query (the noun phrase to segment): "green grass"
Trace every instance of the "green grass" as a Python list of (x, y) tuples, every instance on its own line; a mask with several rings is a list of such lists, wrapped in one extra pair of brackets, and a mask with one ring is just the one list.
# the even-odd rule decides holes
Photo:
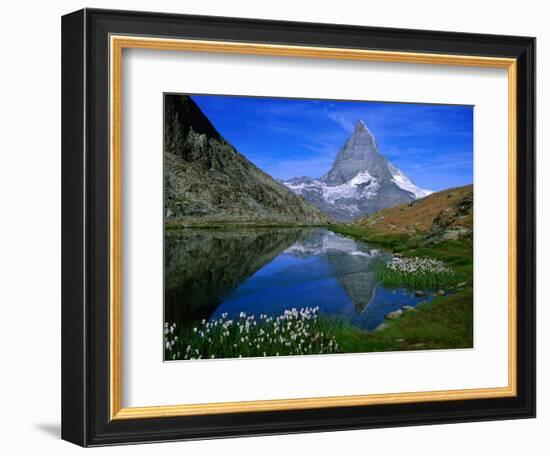
[(381, 331), (368, 333), (352, 327), (344, 328), (333, 335), (337, 341), (341, 352), (350, 353), (388, 351), (464, 348), (473, 348), (473, 302), (471, 290), (465, 290), (448, 297), (437, 298), (429, 303), (421, 304), (413, 311), (409, 311), (397, 320), (387, 321), (388, 327)]

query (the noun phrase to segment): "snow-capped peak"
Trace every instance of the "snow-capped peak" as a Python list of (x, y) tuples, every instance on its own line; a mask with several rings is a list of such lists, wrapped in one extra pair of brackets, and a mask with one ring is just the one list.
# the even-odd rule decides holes
[(364, 121), (362, 120), (358, 120), (355, 125), (355, 132), (365, 131), (369, 131)]
[(307, 200), (335, 219), (341, 221), (348, 221), (394, 205), (406, 203), (431, 194), (430, 190), (421, 189), (415, 185), (405, 173), (395, 166), (384, 156), (379, 152), (375, 137), (362, 120), (358, 120), (355, 125), (355, 130), (336, 155), (332, 167), (328, 172), (318, 179), (296, 178), (281, 182), (294, 192), (301, 195)]

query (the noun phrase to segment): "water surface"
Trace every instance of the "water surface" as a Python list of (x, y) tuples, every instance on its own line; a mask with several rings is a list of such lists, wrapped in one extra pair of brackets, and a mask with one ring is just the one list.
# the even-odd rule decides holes
[(323, 228), (295, 229), (260, 229), (219, 230), (187, 229), (167, 233), (165, 243), (165, 320), (182, 325), (190, 324), (201, 319), (217, 318), (223, 313), (228, 313), (230, 317), (238, 316), (241, 311), (250, 314), (280, 315), (285, 309), (319, 306), (321, 313), (343, 317), (362, 329), (372, 330), (382, 323), (387, 313), (407, 305), (414, 306), (431, 298), (415, 296), (412, 290), (384, 288), (376, 279), (376, 269), (380, 263), (390, 261), (391, 255), (362, 242), (353, 240)]

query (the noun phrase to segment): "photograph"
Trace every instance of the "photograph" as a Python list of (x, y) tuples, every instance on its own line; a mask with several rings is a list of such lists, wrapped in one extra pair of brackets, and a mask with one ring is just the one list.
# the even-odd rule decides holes
[(474, 348), (473, 332), (474, 106), (376, 101), (305, 99), (209, 94), (164, 93), (164, 316), (163, 339), (164, 361), (170, 361), (425, 350)]

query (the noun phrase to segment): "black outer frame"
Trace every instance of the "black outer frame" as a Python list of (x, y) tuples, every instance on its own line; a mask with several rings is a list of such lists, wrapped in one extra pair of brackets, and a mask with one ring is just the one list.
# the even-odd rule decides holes
[[(372, 428), (535, 417), (535, 38), (488, 35), (215, 17), (89, 9), (84, 9), (62, 17), (62, 438), (81, 446), (91, 446), (159, 441)], [(517, 221), (517, 285), (518, 293), (517, 350), (518, 396), (511, 398), (484, 399), (266, 412), (109, 421), (109, 405), (109, 48), (109, 34), (118, 34), (280, 44), (517, 58), (517, 121)]]

